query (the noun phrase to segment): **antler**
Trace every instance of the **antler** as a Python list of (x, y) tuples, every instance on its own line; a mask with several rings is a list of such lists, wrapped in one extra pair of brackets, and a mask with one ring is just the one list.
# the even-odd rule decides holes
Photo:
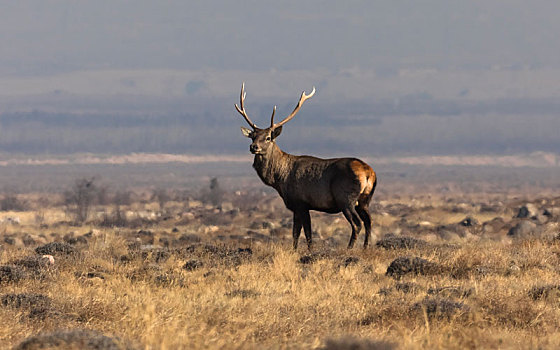
[(246, 95), (246, 94), (244, 90), (244, 81), (242, 84), (240, 96), (240, 103), (241, 109), (236, 103), (235, 106), (236, 110), (240, 113), (251, 127), (255, 130), (257, 129), (257, 126), (251, 121), (246, 112), (244, 106), (244, 102)]
[(271, 119), (271, 127), (272, 129), (277, 128), (283, 125), (293, 118), (297, 113), (305, 101), (310, 98), (315, 94), (315, 88), (314, 86), (310, 94), (308, 95), (305, 94), (305, 91), (302, 92), (300, 99), (298, 103), (290, 115), (280, 122), (276, 124), (274, 124), (273, 120), (276, 109), (276, 105), (274, 108), (273, 113)]

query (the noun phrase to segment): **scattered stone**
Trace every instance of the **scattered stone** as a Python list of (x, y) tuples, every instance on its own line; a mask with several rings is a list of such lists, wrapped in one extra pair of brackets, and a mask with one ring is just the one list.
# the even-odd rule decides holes
[(483, 233), (498, 233), (503, 230), (505, 229), (506, 223), (504, 219), (500, 217), (495, 217), (494, 219), (487, 221), (483, 223), (483, 230), (482, 228)]
[(181, 244), (189, 244), (201, 242), (201, 238), (198, 235), (194, 234), (183, 234), (176, 240), (175, 241), (176, 243)]
[(252, 223), (249, 228), (254, 229), (272, 229), (275, 227), (274, 223), (273, 223), (269, 221), (256, 221)]
[(376, 246), (381, 248), (388, 249), (409, 249), (423, 247), (428, 244), (424, 241), (416, 238), (405, 236), (398, 236), (390, 234), (382, 238), (376, 242)]
[(135, 348), (132, 345), (118, 337), (110, 337), (93, 330), (88, 330), (74, 329), (72, 330), (62, 330), (49, 333), (45, 333), (29, 337), (16, 346), (13, 350), (61, 349), (71, 349), (98, 350), (102, 349), (107, 350), (131, 350)]
[(437, 295), (441, 297), (450, 298), (466, 298), (470, 296), (474, 291), (472, 288), (466, 289), (459, 287), (449, 286), (445, 287), (429, 288), (427, 293), (431, 295)]
[(27, 269), (37, 270), (47, 268), (53, 266), (55, 262), (54, 257), (51, 255), (46, 254), (41, 256), (30, 256), (19, 259), (12, 262), (13, 265), (19, 266), (23, 267)]
[(19, 237), (4, 237), (4, 243), (17, 247), (23, 247), (24, 245), (24, 244), (23, 240)]
[(410, 257), (399, 257), (392, 262), (387, 269), (386, 275), (398, 279), (405, 275), (409, 274), (418, 275), (429, 275), (441, 272), (442, 268), (437, 264), (421, 258), (417, 257), (412, 258)]
[(395, 344), (382, 341), (375, 340), (369, 339), (363, 339), (348, 337), (343, 338), (335, 339), (328, 339), (323, 347), (319, 348), (321, 350), (393, 350), (397, 348)]
[(315, 257), (312, 255), (303, 255), (305, 256), (301, 256), (299, 260), (299, 263), (304, 264), (310, 264), (316, 261)]
[(560, 207), (554, 207), (552, 208), (547, 208), (543, 211), (543, 215), (544, 215), (550, 218), (556, 218), (560, 217)]
[(549, 285), (539, 286), (533, 287), (528, 293), (530, 297), (534, 300), (538, 300), (542, 299), (553, 298), (556, 300), (560, 297), (560, 285), (554, 284)]
[(95, 271), (90, 271), (90, 272), (83, 273), (85, 272), (75, 272), (75, 276), (78, 278), (85, 278), (90, 279), (97, 278), (103, 280), (105, 279), (105, 275), (103, 273)]
[(271, 236), (263, 234), (262, 233), (250, 230), (248, 231), (247, 232), (247, 238), (248, 238), (252, 241), (256, 241), (266, 243), (272, 242), (273, 240), (273, 238)]
[(183, 287), (186, 285), (184, 279), (179, 275), (178, 275), (171, 273), (164, 273), (155, 277), (154, 281), (156, 285), (163, 287), (167, 287), (176, 286)]
[(148, 230), (139, 229), (136, 233), (137, 236), (141, 236), (152, 237), (154, 236), (154, 233), (152, 231)]
[(466, 227), (471, 227), (479, 225), (480, 223), (477, 219), (469, 216), (468, 216), (463, 219), (463, 220), (459, 222), (460, 225)]
[(359, 262), (359, 258), (357, 257), (352, 256), (345, 258), (342, 264), (344, 267), (348, 267), (348, 266), (357, 264)]
[(533, 237), (537, 236), (540, 232), (536, 224), (528, 220), (523, 220), (513, 227), (508, 231), (507, 235), (513, 238), (519, 239)]
[(417, 284), (409, 282), (404, 282), (406, 283), (399, 283), (395, 284), (395, 289), (406, 294), (412, 293), (416, 293), (421, 290), (421, 287)]
[(75, 237), (74, 234), (75, 233), (69, 233), (63, 237), (63, 240), (67, 243), (71, 245), (84, 244), (84, 245), (88, 243), (87, 239), (85, 235)]
[(461, 237), (463, 238), (469, 235), (470, 233), (466, 226), (460, 223), (456, 224), (442, 225), (437, 227), (437, 231), (441, 238), (448, 240), (452, 240)]
[(535, 205), (531, 203), (527, 203), (527, 204), (519, 208), (516, 218), (530, 218), (535, 216), (538, 214), (538, 210), (536, 206)]
[(0, 268), (0, 285), (5, 283), (16, 282), (24, 278), (25, 274), (22, 268), (17, 266), (11, 265), (1, 265)]
[(261, 294), (260, 293), (250, 289), (237, 289), (232, 291), (225, 294), (226, 296), (231, 297), (237, 297), (246, 298), (257, 297)]
[(22, 240), (25, 246), (32, 246), (37, 244), (37, 242), (34, 238), (34, 237), (27, 233), (23, 235)]
[(417, 312), (426, 313), (427, 317), (431, 319), (440, 319), (444, 318), (449, 319), (461, 313), (469, 312), (470, 308), (467, 305), (447, 299), (441, 298), (427, 298), (422, 301), (417, 303), (412, 306), (412, 311)]
[(21, 294), (5, 294), (0, 296), (0, 304), (5, 307), (18, 308), (43, 307), (47, 307), (51, 304), (51, 299), (45, 295), (39, 294), (31, 294), (23, 293)]
[(58, 255), (69, 255), (77, 253), (77, 250), (72, 246), (67, 243), (56, 242), (53, 242), (40, 246), (35, 249), (36, 253), (43, 255), (51, 255), (55, 256)]
[(234, 207), (232, 203), (230, 202), (222, 202), (219, 207), (220, 211), (223, 212), (230, 212), (234, 210)]
[(203, 267), (203, 263), (201, 261), (197, 260), (188, 260), (183, 267), (185, 269), (188, 271), (192, 271), (200, 268)]
[(320, 252), (314, 252), (310, 254), (301, 256), (299, 260), (299, 263), (304, 264), (310, 264), (315, 262), (321, 259), (328, 258), (330, 254), (326, 251), (322, 251)]

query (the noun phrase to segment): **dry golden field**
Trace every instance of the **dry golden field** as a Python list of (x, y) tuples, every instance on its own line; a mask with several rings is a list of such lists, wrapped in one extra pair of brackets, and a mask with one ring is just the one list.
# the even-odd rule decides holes
[(315, 248), (310, 253), (303, 243), (297, 253), (291, 250), (291, 216), (275, 193), (255, 191), (206, 192), (197, 197), (168, 192), (130, 194), (92, 203), (85, 221), (77, 223), (75, 204), (61, 195), (21, 194), (7, 199), (24, 204), (18, 211), (0, 211), (0, 348), (26, 349), (58, 348), (117, 349), (252, 349), (256, 348), (323, 349), (459, 349), (471, 348), (514, 349), (560, 348), (560, 281), (559, 198), (552, 193), (535, 194), (456, 192), (452, 189), (442, 193), (421, 192), (393, 195), (383, 191), (374, 197), (371, 207), (375, 226), (373, 245), (363, 250), (363, 234), (352, 251), (345, 248), (351, 231), (343, 216), (312, 213)]

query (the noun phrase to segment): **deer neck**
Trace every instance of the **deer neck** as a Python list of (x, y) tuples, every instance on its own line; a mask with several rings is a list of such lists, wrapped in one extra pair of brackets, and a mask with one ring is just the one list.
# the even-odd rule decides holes
[(253, 166), (259, 176), (264, 183), (278, 190), (280, 186), (284, 183), (289, 174), (292, 162), (292, 156), (284, 152), (275, 144), (273, 144), (266, 154), (257, 154), (254, 159)]

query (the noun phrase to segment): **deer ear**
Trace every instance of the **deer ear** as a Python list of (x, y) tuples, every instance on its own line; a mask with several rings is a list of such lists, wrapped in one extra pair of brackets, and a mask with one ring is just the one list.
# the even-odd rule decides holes
[(282, 126), (275, 128), (272, 133), (272, 139), (274, 139), (280, 135), (282, 131)]
[(249, 129), (244, 127), (241, 127), (241, 130), (244, 136), (250, 138), (252, 138), (253, 133), (254, 132)]

